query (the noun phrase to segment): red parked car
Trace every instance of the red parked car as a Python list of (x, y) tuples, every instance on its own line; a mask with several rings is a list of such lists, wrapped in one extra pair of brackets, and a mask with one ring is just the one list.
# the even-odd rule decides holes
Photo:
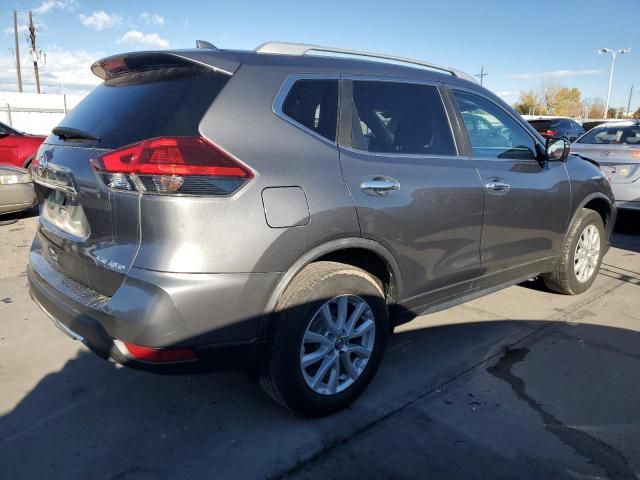
[(35, 135), (31, 135), (20, 132), (0, 122), (0, 164), (8, 164), (20, 167), (26, 167), (29, 165), (41, 143), (45, 140), (46, 136)]

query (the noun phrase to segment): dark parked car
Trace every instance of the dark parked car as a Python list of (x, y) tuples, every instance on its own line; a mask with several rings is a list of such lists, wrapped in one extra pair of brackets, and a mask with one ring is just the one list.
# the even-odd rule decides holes
[(529, 123), (545, 138), (552, 138), (563, 137), (568, 138), (570, 142), (574, 141), (580, 136), (585, 133), (585, 129), (575, 121), (569, 118), (554, 118), (552, 119), (543, 119), (529, 120)]
[[(422, 313), (437, 311), (542, 274), (550, 288), (569, 295), (586, 291), (596, 278), (616, 212), (609, 183), (596, 165), (570, 153), (567, 139), (550, 139), (545, 146), (535, 131), (503, 101), (459, 71), (411, 59), (300, 44), (268, 43), (251, 52), (210, 49), (125, 53), (96, 62), (92, 70), (104, 81), (51, 132), (32, 166), (41, 208), (39, 227), (31, 249), (28, 275), (33, 298), (64, 332), (86, 344), (99, 355), (136, 368), (165, 372), (246, 368), (278, 402), (307, 415), (324, 415), (345, 407), (363, 392), (379, 366), (391, 327)], [(468, 132), (469, 119), (478, 123), (478, 131)], [(329, 55), (307, 55), (320, 50)]]
[(28, 167), (33, 159), (38, 148), (47, 136), (31, 135), (27, 134), (14, 129), (0, 122), (0, 164), (6, 164), (21, 167)]
[(571, 145), (571, 151), (593, 160), (600, 164), (601, 168), (608, 176), (612, 185), (616, 203), (618, 209), (623, 209), (640, 211), (640, 120), (629, 120), (625, 121), (616, 121), (604, 123), (588, 132)]

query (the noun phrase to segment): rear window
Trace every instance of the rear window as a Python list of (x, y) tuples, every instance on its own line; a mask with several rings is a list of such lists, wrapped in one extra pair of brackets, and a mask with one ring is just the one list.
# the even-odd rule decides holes
[(338, 80), (316, 80), (297, 80), (291, 88), (282, 106), (282, 112), (296, 122), (318, 134), (332, 141), (336, 140), (338, 93)]
[(544, 131), (549, 130), (552, 123), (552, 121), (548, 120), (536, 120), (532, 121), (528, 121), (533, 127), (536, 131)]
[(580, 138), (578, 143), (593, 144), (617, 144), (640, 145), (640, 125), (634, 125), (632, 126), (615, 126), (594, 128)]
[[(185, 136), (198, 134), (198, 126), (206, 111), (225, 84), (229, 77), (225, 75), (198, 68), (186, 67), (176, 67), (132, 72), (106, 81), (97, 87), (61, 122), (59, 126), (79, 129), (101, 139), (95, 147), (113, 149), (142, 140), (162, 136)], [(52, 135), (46, 142), (50, 143), (58, 143), (58, 138)]]

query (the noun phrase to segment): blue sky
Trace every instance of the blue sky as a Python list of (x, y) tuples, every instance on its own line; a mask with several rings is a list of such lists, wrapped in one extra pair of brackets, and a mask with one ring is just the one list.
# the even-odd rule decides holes
[[(483, 65), (489, 73), (484, 84), (510, 102), (516, 101), (519, 91), (537, 87), (544, 81), (582, 89), (584, 97), (606, 97), (611, 56), (599, 56), (596, 51), (603, 47), (617, 48), (634, 47), (632, 53), (617, 58), (611, 102), (612, 106), (626, 105), (630, 85), (636, 83), (633, 110), (640, 104), (640, 0), (569, 0), (556, 2), (471, 0), (366, 2), (362, 1), (284, 2), (123, 0), (101, 1), (79, 0), (2, 0), (0, 11), (0, 90), (15, 90), (15, 69), (10, 50), (14, 45), (11, 33), (12, 10), (19, 10), (21, 24), (26, 24), (26, 12), (31, 9), (39, 29), (38, 44), (47, 54), (47, 65), (42, 69), (45, 91), (59, 91), (63, 82), (67, 91), (87, 91), (95, 82), (88, 70), (91, 61), (116, 52), (154, 48), (192, 48), (196, 39), (207, 39), (221, 48), (253, 48), (266, 40), (284, 40), (372, 50), (419, 58), (456, 67), (473, 74)], [(23, 78), (31, 83), (33, 75), (28, 60), (28, 46), (22, 32), (21, 43)]]

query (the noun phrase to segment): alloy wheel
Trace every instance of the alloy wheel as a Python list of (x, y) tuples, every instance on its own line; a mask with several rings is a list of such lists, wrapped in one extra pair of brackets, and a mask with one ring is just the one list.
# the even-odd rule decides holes
[(320, 307), (312, 318), (304, 334), (299, 357), (300, 367), (307, 386), (317, 393), (323, 395), (333, 395), (341, 392), (350, 387), (362, 374), (372, 354), (375, 340), (375, 322), (372, 310), (368, 303), (357, 295), (342, 295), (329, 300)]
[(574, 254), (574, 272), (579, 283), (585, 283), (593, 276), (598, 264), (600, 253), (600, 235), (598, 229), (595, 225), (591, 224), (585, 227), (578, 240)]

